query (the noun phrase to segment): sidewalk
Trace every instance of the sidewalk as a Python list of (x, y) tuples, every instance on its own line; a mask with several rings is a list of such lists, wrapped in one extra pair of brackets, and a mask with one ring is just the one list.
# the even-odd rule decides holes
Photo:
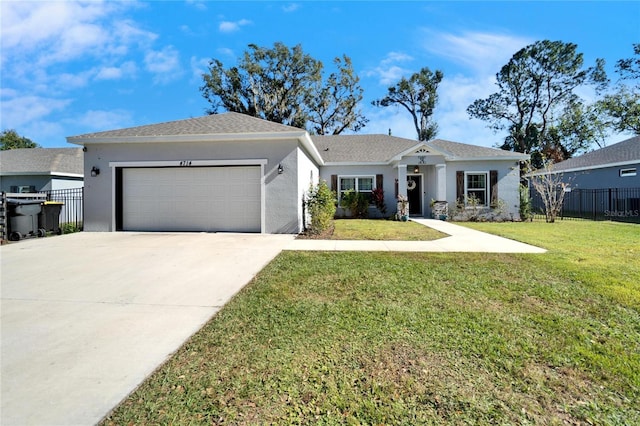
[(330, 251), (396, 251), (419, 252), (474, 252), (497, 253), (545, 253), (547, 250), (527, 244), (461, 226), (448, 222), (432, 219), (410, 219), (413, 221), (449, 235), (448, 237), (430, 241), (382, 241), (360, 240), (327, 240), (297, 239), (285, 246), (285, 250)]

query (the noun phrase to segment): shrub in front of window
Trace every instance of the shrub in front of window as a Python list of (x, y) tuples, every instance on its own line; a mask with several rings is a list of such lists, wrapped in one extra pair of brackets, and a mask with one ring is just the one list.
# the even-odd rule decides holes
[(370, 198), (370, 194), (361, 193), (353, 190), (348, 190), (343, 193), (340, 202), (340, 206), (345, 209), (349, 210), (351, 217), (356, 218), (366, 218), (368, 215), (368, 210)]
[(322, 181), (316, 186), (311, 185), (306, 198), (305, 203), (306, 207), (311, 219), (308, 231), (313, 234), (319, 234), (326, 230), (331, 226), (336, 210), (336, 196), (335, 192), (331, 191), (325, 181)]

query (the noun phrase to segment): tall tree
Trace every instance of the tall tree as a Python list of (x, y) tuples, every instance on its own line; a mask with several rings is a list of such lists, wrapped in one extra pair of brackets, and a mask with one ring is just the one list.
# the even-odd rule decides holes
[(432, 139), (436, 136), (438, 128), (437, 124), (432, 118), (434, 110), (438, 100), (437, 88), (443, 77), (443, 73), (439, 70), (432, 72), (427, 66), (418, 72), (410, 76), (409, 79), (403, 78), (394, 86), (389, 87), (387, 95), (383, 98), (372, 102), (373, 106), (379, 106), (386, 107), (391, 105), (402, 106), (411, 114), (417, 134), (418, 140), (423, 141)]
[(243, 113), (275, 122), (300, 128), (313, 127), (312, 131), (323, 134), (328, 133), (337, 134), (347, 129), (357, 131), (367, 122), (356, 106), (362, 97), (362, 91), (351, 65), (351, 60), (345, 55), (342, 61), (336, 58), (338, 72), (330, 75), (326, 82), (323, 81), (323, 64), (304, 52), (300, 44), (290, 48), (278, 41), (272, 48), (260, 47), (251, 43), (236, 66), (227, 68), (217, 59), (211, 60), (208, 73), (203, 75), (204, 84), (200, 89), (206, 100), (210, 103), (209, 114), (214, 114), (224, 110)]
[(615, 87), (614, 91), (606, 94), (600, 100), (596, 102), (595, 107), (600, 111), (607, 121), (612, 130), (619, 132), (631, 132), (640, 136), (640, 43), (633, 45), (636, 58), (622, 59), (616, 63), (616, 72), (620, 77)]
[(12, 129), (2, 131), (0, 135), (0, 150), (7, 150), (23, 148), (36, 148), (40, 146), (28, 138), (19, 135), (16, 131)]
[(570, 144), (558, 137), (558, 127), (563, 116), (572, 112), (581, 100), (574, 91), (583, 85), (594, 84), (601, 86), (607, 82), (603, 60), (597, 60), (595, 66), (584, 68), (583, 54), (577, 52), (577, 46), (572, 43), (544, 40), (525, 47), (514, 54), (507, 64), (503, 66), (496, 76), (497, 92), (484, 99), (478, 99), (467, 108), (468, 115), (488, 122), (491, 129), (498, 130), (508, 130), (509, 134), (502, 145), (503, 149), (532, 154), (535, 157), (550, 157), (560, 160), (568, 157), (578, 150), (587, 148), (592, 142), (584, 140), (576, 145), (574, 141)]
[(359, 104), (363, 97), (363, 90), (359, 85), (359, 78), (354, 72), (350, 58), (344, 55), (342, 61), (339, 57), (333, 61), (339, 72), (330, 74), (325, 84), (319, 84), (315, 91), (316, 96), (309, 99), (309, 119), (312, 133), (322, 135), (337, 135), (348, 129), (356, 132), (365, 126), (368, 121), (359, 110)]

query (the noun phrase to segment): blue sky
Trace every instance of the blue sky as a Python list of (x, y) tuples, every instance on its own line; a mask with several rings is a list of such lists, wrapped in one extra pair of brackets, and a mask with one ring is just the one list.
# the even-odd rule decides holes
[[(1, 42), (0, 129), (14, 129), (45, 147), (67, 147), (66, 136), (202, 116), (208, 105), (199, 91), (210, 58), (220, 59), (227, 66), (234, 65), (249, 43), (270, 47), (278, 40), (290, 46), (302, 44), (304, 51), (325, 64), (325, 74), (331, 72), (333, 57), (350, 55), (364, 91), (363, 111), (370, 121), (360, 133), (386, 133), (390, 128), (394, 135), (415, 139), (415, 132), (408, 113), (402, 109), (373, 107), (370, 102), (385, 95), (388, 86), (426, 66), (444, 71), (444, 78), (439, 89), (440, 100), (435, 113), (440, 138), (492, 147), (505, 137), (486, 128), (484, 121), (470, 120), (465, 110), (469, 104), (494, 92), (495, 75), (517, 50), (538, 40), (549, 39), (576, 43), (588, 66), (604, 57), (611, 78), (616, 60), (633, 56), (632, 44), (640, 42), (640, 2), (591, 1), (587, 2), (484, 2), (402, 2), (368, 1), (228, 2), (187, 0), (142, 2), (1, 1)], [(594, 94), (587, 90), (581, 93), (587, 100)], [(625, 139), (619, 135), (613, 135), (611, 141)]]

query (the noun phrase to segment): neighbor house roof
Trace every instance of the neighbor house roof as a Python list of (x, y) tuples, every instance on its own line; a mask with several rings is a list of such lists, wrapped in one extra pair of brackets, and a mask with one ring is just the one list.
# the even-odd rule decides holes
[(387, 163), (396, 157), (423, 146), (432, 149), (435, 153), (443, 155), (447, 160), (463, 160), (504, 159), (523, 160), (530, 157), (525, 154), (437, 139), (425, 143), (413, 140), (380, 134), (372, 135), (352, 135), (310, 136), (326, 163)]
[(552, 167), (552, 172), (562, 172), (577, 171), (589, 169), (617, 166), (636, 163), (640, 162), (640, 136), (636, 136), (631, 138), (603, 148), (554, 164)]
[(118, 139), (155, 140), (150, 138), (183, 136), (188, 135), (194, 136), (213, 135), (234, 135), (300, 132), (305, 130), (229, 111), (228, 113), (209, 115), (200, 117), (154, 124), (86, 134), (68, 137), (68, 142), (81, 144), (94, 141), (105, 141)]
[(16, 149), (0, 151), (0, 175), (45, 175), (76, 176), (83, 176), (83, 153), (81, 148), (24, 148), (22, 149)]

